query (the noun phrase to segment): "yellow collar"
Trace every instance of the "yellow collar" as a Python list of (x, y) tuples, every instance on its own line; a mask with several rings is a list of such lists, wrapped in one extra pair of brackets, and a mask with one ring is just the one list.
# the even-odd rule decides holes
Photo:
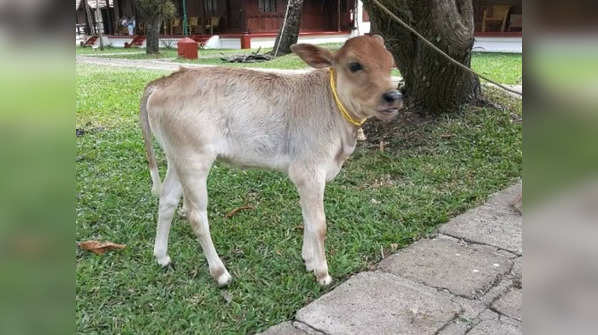
[(360, 121), (354, 119), (349, 113), (344, 106), (340, 100), (336, 91), (336, 89), (334, 79), (334, 72), (333, 68), (329, 68), (330, 78), (330, 86), (337, 106), (343, 117), (352, 124), (358, 127), (362, 126), (363, 124), (367, 119), (367, 118)]

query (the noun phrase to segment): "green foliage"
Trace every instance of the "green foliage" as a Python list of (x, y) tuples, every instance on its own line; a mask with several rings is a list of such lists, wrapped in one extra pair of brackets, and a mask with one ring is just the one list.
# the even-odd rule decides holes
[[(169, 253), (176, 265), (175, 269), (165, 271), (156, 264), (152, 254), (156, 226), (157, 200), (150, 193), (151, 186), (138, 119), (138, 108), (144, 84), (168, 72), (77, 65), (76, 125), (89, 131), (77, 138), (76, 185), (76, 240), (99, 239), (128, 244), (125, 250), (99, 256), (76, 249), (76, 325), (78, 333), (113, 333), (144, 334), (167, 333), (236, 334), (254, 333), (292, 317), (299, 308), (333, 288), (320, 288), (311, 274), (306, 273), (301, 257), (302, 221), (297, 193), (288, 178), (279, 173), (261, 170), (242, 170), (222, 164), (213, 166), (208, 182), (210, 227), (216, 248), (234, 278), (232, 286), (224, 290), (218, 289), (209, 275), (205, 258), (187, 221), (176, 216), (170, 235)], [(393, 242), (403, 247), (434, 230), (437, 225), (466, 210), (483, 202), (487, 196), (513, 182), (521, 173), (521, 104), (490, 91), (492, 99), (505, 108), (466, 107), (463, 111), (421, 124), (402, 124), (385, 151), (361, 142), (336, 179), (327, 185), (325, 203), (328, 225), (327, 250), (330, 272), (337, 285), (353, 273), (365, 270), (380, 259), (381, 250), (388, 250)], [(256, 209), (243, 211), (228, 219), (223, 218), (227, 212), (247, 203)], [(162, 151), (157, 150), (162, 177), (165, 165)]]
[(150, 21), (152, 18), (159, 17), (163, 20), (167, 20), (175, 16), (176, 12), (176, 8), (171, 0), (137, 0), (136, 3), (137, 15), (138, 13), (140, 21)]

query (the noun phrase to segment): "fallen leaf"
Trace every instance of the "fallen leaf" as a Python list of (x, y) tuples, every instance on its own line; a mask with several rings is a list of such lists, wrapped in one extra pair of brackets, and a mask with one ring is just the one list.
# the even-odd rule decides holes
[(249, 205), (245, 205), (234, 209), (225, 215), (225, 218), (230, 218), (236, 214), (238, 212), (242, 210), (255, 209), (254, 207)]
[(123, 244), (117, 244), (112, 242), (106, 241), (108, 242), (103, 242), (92, 240), (77, 243), (79, 247), (84, 250), (90, 251), (96, 254), (101, 255), (110, 250), (118, 250), (123, 249), (127, 246)]

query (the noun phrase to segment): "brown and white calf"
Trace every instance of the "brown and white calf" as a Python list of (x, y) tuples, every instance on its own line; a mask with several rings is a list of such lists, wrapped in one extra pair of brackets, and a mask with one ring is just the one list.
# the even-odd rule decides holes
[[(171, 260), (167, 253), (168, 237), (172, 219), (182, 195), (188, 218), (208, 261), (210, 273), (220, 286), (227, 285), (232, 279), (218, 255), (210, 236), (207, 209), (208, 199), (206, 180), (210, 169), (216, 158), (244, 167), (262, 167), (285, 172), (298, 189), (304, 224), (302, 255), (308, 271), (313, 271), (319, 283), (325, 286), (331, 282), (325, 255), (326, 222), (323, 203), (325, 183), (337, 175), (344, 161), (354, 151), (357, 131), (362, 120), (375, 116), (382, 119), (389, 119), (395, 116), (402, 102), (400, 93), (393, 87), (390, 74), (394, 61), (380, 36), (362, 36), (348, 40), (337, 53), (307, 43), (294, 45), (291, 49), (309, 65), (318, 69), (305, 74), (287, 75), (259, 72), (246, 69), (218, 68), (184, 69), (148, 84), (141, 102), (140, 118), (153, 185), (153, 192), (159, 195), (159, 211), (154, 253), (159, 265), (166, 266)], [(165, 180), (161, 184), (152, 147), (151, 136), (152, 132), (164, 150), (168, 165)], [(336, 87), (337, 102), (332, 86)], [(340, 113), (344, 107), (348, 115)]]

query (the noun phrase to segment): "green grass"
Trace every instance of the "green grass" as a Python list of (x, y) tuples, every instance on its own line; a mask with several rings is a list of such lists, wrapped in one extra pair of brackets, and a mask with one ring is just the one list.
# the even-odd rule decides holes
[[(498, 82), (510, 84), (521, 84), (522, 80), (522, 56), (518, 54), (486, 53), (474, 53), (472, 57), (472, 68), (480, 73), (498, 81)], [(292, 54), (278, 57), (270, 61), (255, 63), (237, 64), (239, 63), (228, 63), (223, 61), (218, 58), (200, 58), (196, 60), (191, 60), (178, 58), (174, 61), (186, 63), (205, 64), (241, 67), (266, 68), (291, 69), (303, 69), (308, 67), (298, 56)], [(393, 70), (393, 75), (400, 75), (399, 70)]]
[(487, 76), (492, 79), (501, 83), (512, 84), (522, 84), (522, 54), (500, 53), (486, 53), (474, 52), (472, 56), (471, 67), (476, 71), (483, 75)]
[[(123, 48), (116, 48), (108, 47), (103, 51), (96, 49), (77, 47), (76, 50), (76, 54), (80, 55), (113, 58), (138, 59), (161, 59), (178, 58), (177, 49), (172, 49), (160, 48), (159, 54), (151, 54), (149, 55), (145, 53), (145, 48), (131, 48), (127, 49)], [(203, 57), (213, 58), (217, 58), (223, 55), (227, 55), (246, 54), (258, 51), (258, 49), (199, 49), (198, 54)], [(267, 49), (261, 49), (260, 53), (272, 50), (269, 48)]]
[[(319, 288), (311, 274), (306, 273), (301, 259), (302, 219), (296, 191), (286, 177), (279, 173), (260, 170), (241, 170), (218, 163), (212, 169), (208, 183), (211, 232), (216, 248), (234, 278), (233, 285), (224, 290), (218, 289), (210, 276), (199, 244), (186, 221), (176, 217), (170, 236), (169, 253), (176, 265), (174, 270), (165, 271), (155, 263), (152, 253), (156, 223), (157, 201), (150, 193), (151, 188), (140, 131), (137, 125), (138, 104), (144, 85), (164, 72), (77, 65), (76, 125), (89, 131), (77, 139), (76, 186), (76, 237), (78, 241), (91, 239), (106, 240), (127, 244), (127, 249), (99, 256), (76, 249), (76, 324), (78, 333), (177, 333), (226, 334), (253, 333), (293, 317), (298, 309), (332, 288)], [(337, 285), (350, 275), (380, 260), (380, 252), (395, 243), (402, 247), (434, 230), (437, 225), (483, 201), (485, 197), (513, 182), (521, 173), (521, 124), (511, 119), (521, 113), (521, 102), (509, 102), (506, 109), (467, 107), (460, 113), (417, 125), (402, 123), (384, 153), (362, 142), (336, 179), (327, 185), (325, 203), (328, 223), (327, 252), (330, 271)], [(230, 219), (223, 218), (226, 213), (245, 204), (253, 205), (255, 210), (242, 211)], [(162, 176), (164, 172), (164, 157), (158, 150)]]
[[(223, 53), (226, 56), (238, 54), (245, 54), (258, 51), (255, 49), (244, 50), (230, 49), (205, 49), (199, 50), (199, 58), (195, 60), (191, 60), (182, 58), (178, 58), (176, 49), (161, 49), (160, 55), (147, 55), (143, 53), (144, 49), (130, 49), (108, 48), (104, 51), (94, 51), (89, 48), (81, 48), (76, 48), (77, 54), (102, 56), (102, 54), (123, 53), (122, 49), (131, 52), (138, 51), (142, 53), (134, 54), (110, 55), (105, 57), (115, 58), (138, 59), (147, 59), (166, 58), (174, 61), (183, 63), (217, 65), (236, 67), (265, 68), (288, 69), (304, 69), (308, 67), (300, 58), (293, 54), (278, 57), (270, 61), (255, 63), (229, 63), (221, 60), (220, 57)], [(474, 70), (499, 82), (509, 84), (522, 84), (522, 54), (496, 53), (488, 53), (474, 52), (472, 58), (471, 66)], [(337, 43), (328, 43), (320, 45), (332, 50), (336, 50), (342, 45)], [(393, 70), (393, 75), (397, 76), (400, 75), (399, 70)], [(261, 53), (270, 51), (270, 48), (260, 50)]]

